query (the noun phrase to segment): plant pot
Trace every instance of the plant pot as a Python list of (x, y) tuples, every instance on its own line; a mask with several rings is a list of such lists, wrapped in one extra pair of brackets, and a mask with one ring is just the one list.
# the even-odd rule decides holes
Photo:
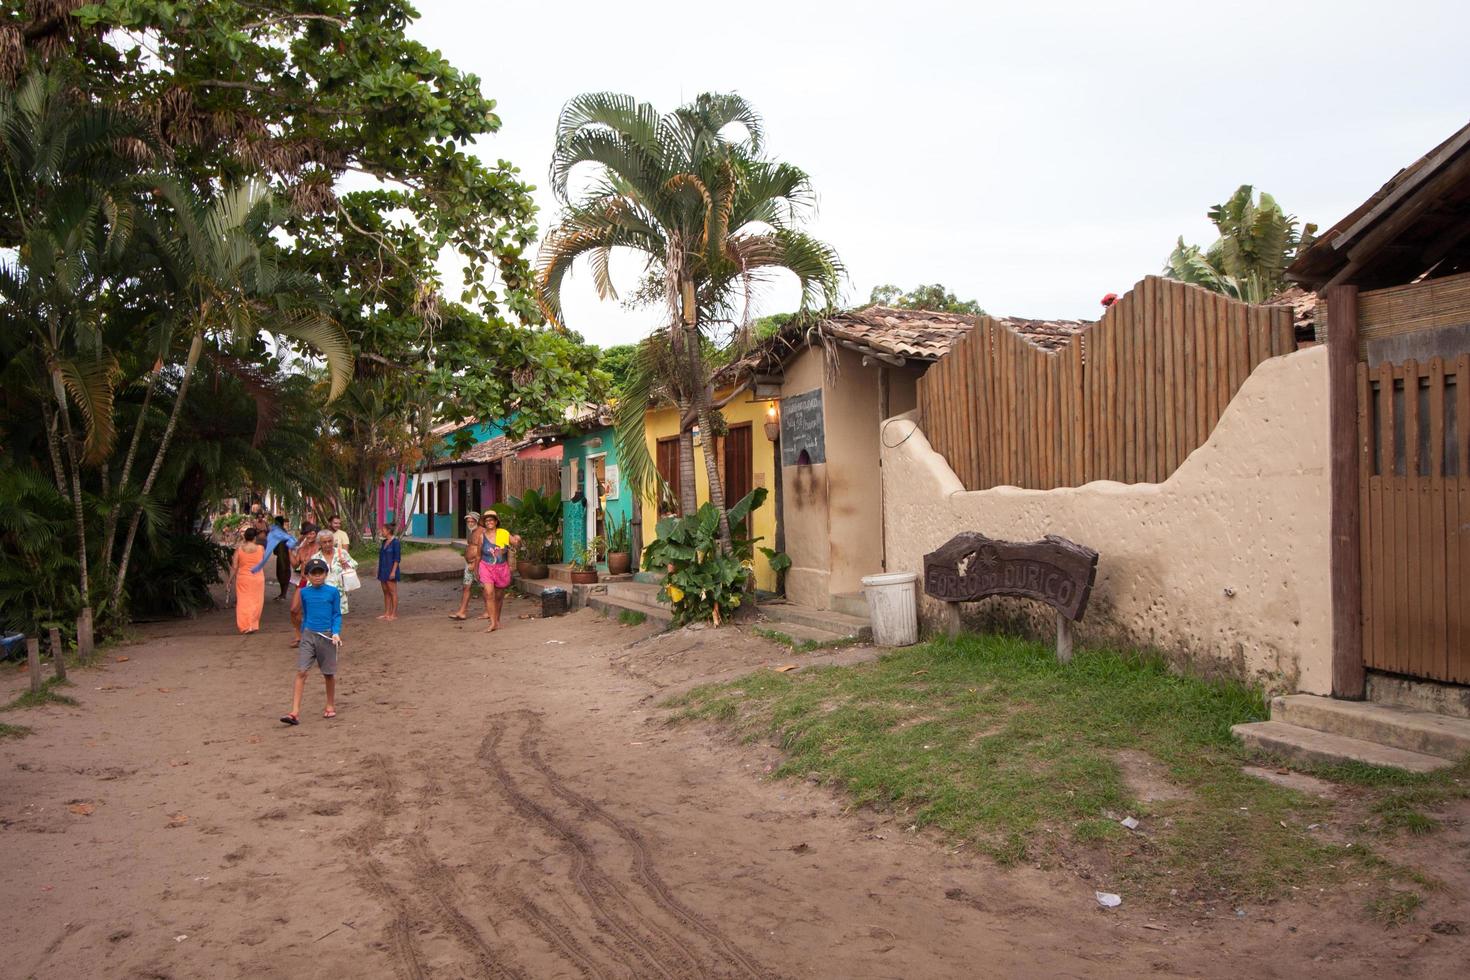
[(608, 552), (607, 561), (609, 573), (615, 575), (626, 574), (631, 569), (631, 554), (627, 552)]
[(532, 580), (546, 579), (549, 575), (549, 569), (546, 564), (526, 561), (518, 561), (517, 566), (518, 575), (523, 579)]
[(574, 570), (570, 571), (571, 582), (574, 584), (580, 584), (585, 585), (598, 583), (598, 571), (594, 569), (585, 571), (579, 570)]

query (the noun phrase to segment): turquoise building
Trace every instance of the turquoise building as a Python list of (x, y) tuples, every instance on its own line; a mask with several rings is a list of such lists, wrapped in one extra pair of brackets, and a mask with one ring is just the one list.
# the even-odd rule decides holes
[[(588, 412), (574, 422), (569, 433), (561, 438), (561, 463), (563, 514), (563, 560), (571, 562), (582, 554), (591, 538), (601, 536), (607, 540), (616, 526), (630, 522), (633, 514), (633, 496), (622, 478), (610, 416), (605, 408), (594, 412)], [(600, 564), (605, 568), (605, 549)]]

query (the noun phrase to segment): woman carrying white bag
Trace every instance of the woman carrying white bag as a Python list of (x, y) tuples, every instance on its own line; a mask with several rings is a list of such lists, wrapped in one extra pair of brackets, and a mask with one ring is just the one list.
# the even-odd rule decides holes
[(349, 610), (349, 593), (361, 587), (360, 579), (356, 570), (358, 565), (345, 548), (338, 547), (330, 533), (318, 536), (319, 556), (328, 565), (327, 583), (333, 585), (339, 590), (341, 602), (341, 613), (345, 616)]

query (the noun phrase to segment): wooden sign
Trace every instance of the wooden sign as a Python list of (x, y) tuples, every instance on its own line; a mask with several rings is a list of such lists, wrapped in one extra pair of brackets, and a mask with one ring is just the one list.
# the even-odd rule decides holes
[(783, 466), (795, 466), (805, 463), (816, 464), (825, 463), (825, 443), (822, 390), (818, 389), (784, 397), (781, 402), (781, 461)]
[(1061, 615), (1074, 622), (1083, 617), (1094, 581), (1099, 553), (1053, 534), (1035, 542), (1011, 542), (989, 538), (976, 532), (963, 532), (924, 558), (925, 593), (946, 602), (974, 601), (991, 596), (1004, 595), (1040, 600), (1054, 607)]

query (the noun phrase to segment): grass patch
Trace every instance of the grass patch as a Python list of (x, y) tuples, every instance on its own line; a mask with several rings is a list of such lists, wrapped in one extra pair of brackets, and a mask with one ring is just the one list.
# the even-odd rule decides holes
[(643, 624), (647, 621), (647, 614), (636, 610), (624, 609), (620, 611), (618, 618), (619, 623), (626, 626), (639, 626)]
[(8, 738), (22, 738), (30, 734), (32, 730), (25, 726), (0, 723), (0, 740)]
[(58, 704), (74, 706), (78, 703), (75, 699), (63, 694), (57, 693), (56, 688), (62, 686), (72, 687), (71, 682), (52, 677), (44, 681), (39, 691), (27, 690), (4, 705), (0, 707), (0, 711), (5, 711), (38, 707), (50, 704)]
[(798, 653), (806, 653), (820, 650), (837, 649), (856, 645), (862, 641), (855, 637), (846, 637), (829, 641), (799, 640), (782, 631), (760, 627), (753, 628), (755, 634), (764, 638), (784, 645)]
[[(691, 691), (669, 702), (676, 719), (706, 719), (734, 726), (747, 739), (775, 739), (786, 755), (775, 775), (811, 777), (839, 787), (859, 804), (897, 810), (906, 821), (973, 842), (1005, 864), (1027, 859), (1045, 864), (1084, 861), (1113, 890), (1177, 901), (1265, 900), (1289, 894), (1293, 887), (1322, 886), (1348, 879), (1413, 880), (1415, 873), (1375, 857), (1362, 841), (1332, 843), (1311, 826), (1327, 824), (1338, 805), (1248, 776), (1240, 770), (1249, 756), (1230, 736), (1231, 725), (1266, 718), (1268, 705), (1259, 689), (1174, 674), (1160, 658), (1130, 652), (1086, 650), (1062, 667), (1047, 646), (1000, 635), (927, 642), (854, 667), (814, 667), (794, 675), (768, 671)], [(1402, 778), (1367, 771), (1355, 773), (1359, 785), (1378, 784), (1369, 796), (1384, 807), (1374, 818), (1382, 831), (1435, 829), (1419, 810), (1466, 790), (1452, 775), (1470, 775), (1457, 769), (1450, 776)], [(1179, 798), (1143, 803), (1130, 790), (1117, 756), (1124, 749), (1143, 751), (1157, 761)], [(1142, 821), (1136, 833), (1118, 824), (1126, 814)]]
[(1399, 890), (1389, 890), (1368, 902), (1367, 909), (1370, 916), (1388, 928), (1395, 928), (1408, 922), (1423, 903), (1422, 897), (1416, 893)]

